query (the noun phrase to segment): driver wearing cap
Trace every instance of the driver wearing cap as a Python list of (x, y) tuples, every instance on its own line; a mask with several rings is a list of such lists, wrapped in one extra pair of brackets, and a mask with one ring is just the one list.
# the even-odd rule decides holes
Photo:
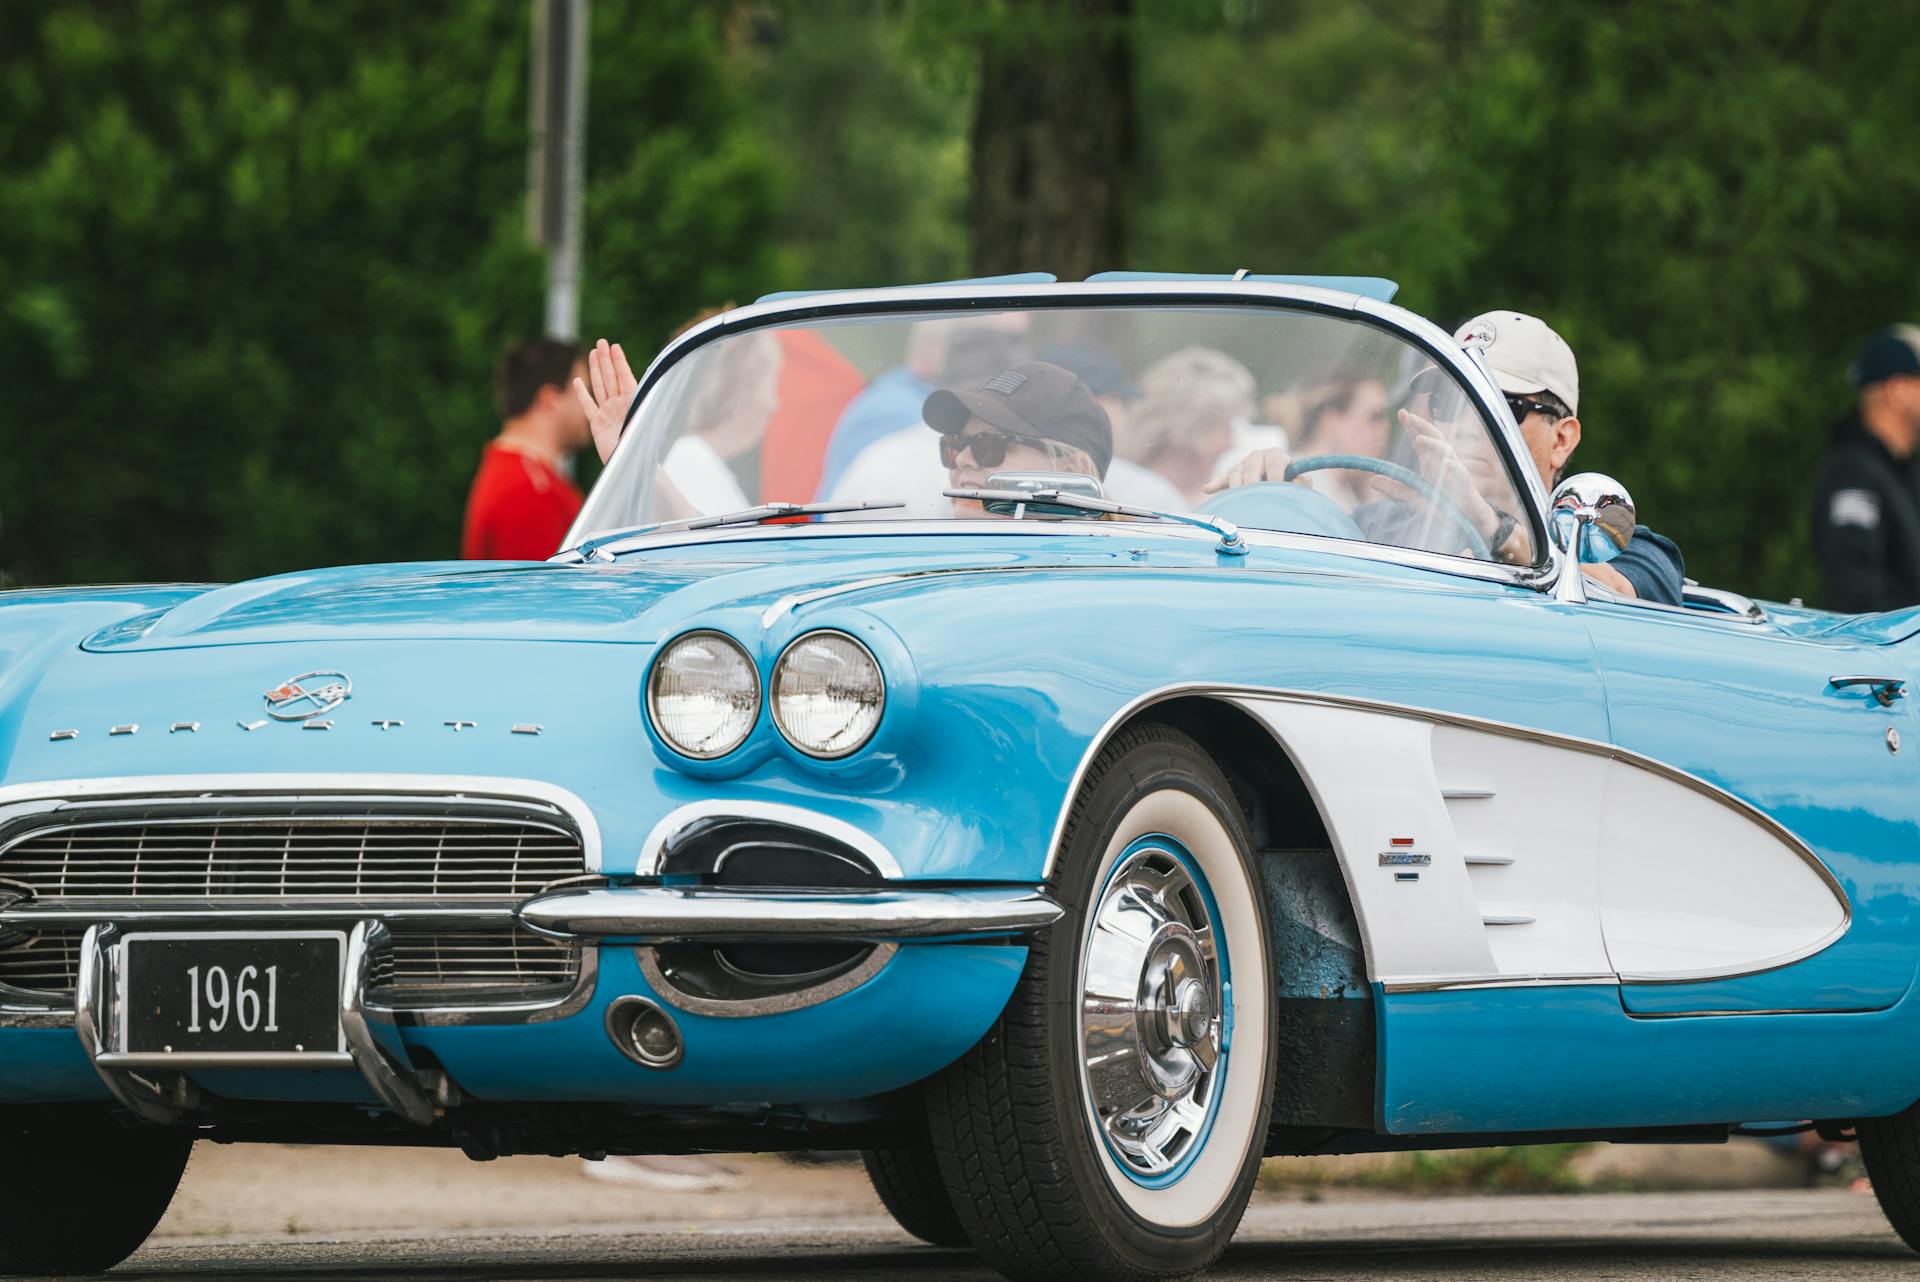
[[(937, 389), (924, 401), (922, 420), (939, 434), (940, 461), (949, 471), (950, 489), (984, 488), (990, 474), (1006, 471), (1068, 472), (1103, 479), (1112, 459), (1112, 429), (1108, 417), (1085, 382), (1065, 367), (1029, 360), (1007, 367), (976, 390)], [(960, 516), (986, 515), (977, 500), (955, 499), (954, 510)]]
[[(1578, 412), (1579, 387), (1577, 364), (1570, 346), (1541, 319), (1514, 311), (1493, 311), (1476, 316), (1456, 332), (1457, 341), (1481, 348), (1518, 424), (1531, 461), (1548, 489), (1556, 485), (1582, 434)], [(1677, 606), (1682, 604), (1683, 558), (1674, 542), (1642, 526), (1636, 526), (1632, 540), (1610, 563), (1582, 567), (1586, 575), (1620, 595)]]

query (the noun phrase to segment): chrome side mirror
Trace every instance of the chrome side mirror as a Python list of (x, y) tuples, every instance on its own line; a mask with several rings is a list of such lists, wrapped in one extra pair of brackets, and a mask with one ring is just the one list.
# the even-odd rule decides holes
[(1636, 510), (1629, 492), (1617, 481), (1602, 473), (1580, 473), (1561, 482), (1553, 491), (1549, 513), (1552, 539), (1565, 556), (1556, 590), (1557, 600), (1579, 602), (1586, 600), (1581, 564), (1600, 564), (1615, 558), (1630, 542), (1636, 525)]

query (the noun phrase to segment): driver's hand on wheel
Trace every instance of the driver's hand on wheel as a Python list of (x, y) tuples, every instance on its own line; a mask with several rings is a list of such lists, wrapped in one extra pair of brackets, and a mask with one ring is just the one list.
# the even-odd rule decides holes
[(620, 346), (601, 338), (587, 354), (588, 380), (574, 379), (573, 389), (587, 415), (594, 443), (602, 464), (609, 460), (618, 442), (626, 411), (637, 388), (637, 381)]
[(1285, 450), (1277, 446), (1254, 451), (1220, 475), (1203, 486), (1203, 493), (1211, 494), (1256, 483), (1283, 481), (1293, 458)]

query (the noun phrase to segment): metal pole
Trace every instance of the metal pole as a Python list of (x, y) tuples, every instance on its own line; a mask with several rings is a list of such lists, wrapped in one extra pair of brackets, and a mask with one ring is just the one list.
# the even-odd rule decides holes
[(546, 333), (552, 337), (570, 341), (578, 339), (582, 201), (587, 78), (588, 0), (532, 0), (533, 50), (530, 101), (529, 236), (547, 252)]

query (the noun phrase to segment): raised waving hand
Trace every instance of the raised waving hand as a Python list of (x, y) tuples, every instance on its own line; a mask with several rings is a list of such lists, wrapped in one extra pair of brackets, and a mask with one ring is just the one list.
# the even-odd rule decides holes
[(595, 447), (603, 464), (609, 460), (619, 439), (624, 419), (637, 387), (637, 380), (620, 345), (601, 338), (587, 353), (588, 379), (574, 379), (573, 388), (587, 415)]

